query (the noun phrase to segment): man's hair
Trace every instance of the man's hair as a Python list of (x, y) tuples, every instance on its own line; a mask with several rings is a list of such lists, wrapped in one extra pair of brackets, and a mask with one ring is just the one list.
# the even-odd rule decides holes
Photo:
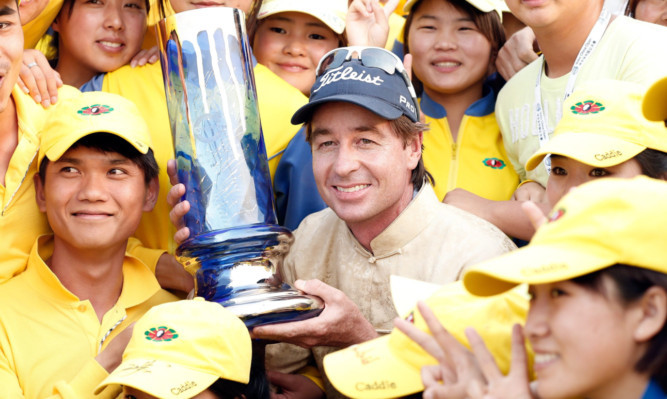
[[(639, 267), (619, 264), (570, 280), (574, 283), (599, 293), (608, 299), (613, 300), (604, 289), (603, 280), (604, 275), (612, 279), (618, 290), (620, 303), (624, 306), (629, 305), (640, 299), (649, 288), (657, 286), (667, 291), (667, 274)], [(638, 373), (648, 373), (660, 385), (663, 390), (667, 390), (667, 321), (658, 333), (650, 339), (645, 352), (633, 367)]]
[[(428, 125), (421, 122), (412, 122), (407, 116), (403, 115), (396, 120), (389, 120), (390, 126), (395, 135), (401, 139), (405, 148), (413, 137), (418, 133), (427, 131), (429, 129)], [(421, 156), (417, 166), (412, 171), (410, 182), (414, 185), (415, 189), (419, 190), (423, 185), (423, 183), (427, 181), (431, 184), (435, 184), (433, 177), (425, 168), (423, 160), (423, 156)], [(306, 141), (312, 145), (312, 126), (309, 121), (306, 125)], [(423, 151), (423, 144), (422, 146), (422, 153)]]
[[(97, 150), (104, 153), (117, 153), (128, 159), (138, 166), (143, 171), (145, 184), (148, 185), (152, 180), (158, 176), (159, 169), (152, 150), (150, 148), (146, 154), (142, 154), (133, 146), (121, 137), (108, 133), (100, 132), (88, 135), (80, 139), (69, 148), (70, 150), (80, 146), (86, 148)], [(39, 176), (42, 182), (45, 182), (46, 172), (46, 168), (49, 162), (48, 158), (44, 157), (39, 167)]]
[[(505, 32), (498, 14), (496, 11), (482, 12), (465, 0), (444, 0), (451, 4), (454, 8), (470, 16), (475, 25), (491, 44), (491, 56), (490, 60), (492, 64), (500, 49), (504, 44), (506, 40)], [(413, 22), (416, 12), (424, 1), (420, 0), (415, 3), (406, 19), (403, 32), (403, 38), (404, 54), (410, 53), (409, 46), (409, 33), (410, 27)], [(413, 84), (418, 94), (423, 91), (423, 86), (421, 81), (413, 74), (412, 78)]]
[(667, 180), (667, 153), (657, 150), (647, 148), (634, 157), (634, 158), (639, 164), (643, 174), (649, 177), (663, 180)]
[(216, 381), (207, 389), (219, 399), (235, 399), (243, 397), (249, 399), (270, 399), (270, 393), (269, 384), (264, 364), (264, 351), (258, 351), (253, 348), (253, 357), (250, 371), (249, 382), (246, 384), (221, 378)]

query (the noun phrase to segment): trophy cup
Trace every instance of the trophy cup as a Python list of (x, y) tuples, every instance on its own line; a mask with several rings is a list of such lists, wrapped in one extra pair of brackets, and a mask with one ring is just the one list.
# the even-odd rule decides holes
[(221, 304), (241, 318), (249, 328), (257, 325), (300, 320), (315, 316), (323, 309), (323, 303), (319, 298), (306, 295), (283, 283), (280, 273), (282, 261), (293, 239), (290, 230), (277, 225), (267, 156), (261, 130), (253, 71), (243, 12), (233, 8), (213, 7), (179, 13), (158, 22), (158, 37), (166, 96), (180, 181), (186, 186), (185, 198), (191, 206), (184, 223), (190, 230), (190, 238), (177, 248), (176, 255), (188, 270), (194, 270), (196, 295)]

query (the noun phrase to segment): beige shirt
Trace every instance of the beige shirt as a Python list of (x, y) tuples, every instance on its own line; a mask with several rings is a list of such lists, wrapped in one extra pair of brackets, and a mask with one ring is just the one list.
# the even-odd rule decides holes
[[(292, 283), (297, 279), (318, 279), (344, 292), (359, 308), (364, 317), (381, 333), (387, 333), (393, 326), (392, 320), (398, 316), (392, 303), (389, 280), (391, 274), (439, 284), (445, 284), (459, 279), (464, 269), (479, 262), (515, 249), (514, 243), (495, 226), (476, 216), (438, 201), (432, 187), (426, 184), (393, 223), (371, 241), (372, 253), (362, 247), (342, 220), (329, 208), (308, 216), (295, 232), (295, 241), (285, 260), (284, 277), (286, 282)], [(287, 344), (280, 344), (267, 347), (268, 367), (291, 373), (307, 364), (310, 351)], [(322, 374), (322, 361), (325, 354), (338, 348), (316, 347), (311, 351)], [(327, 383), (327, 397), (336, 397), (335, 390)]]

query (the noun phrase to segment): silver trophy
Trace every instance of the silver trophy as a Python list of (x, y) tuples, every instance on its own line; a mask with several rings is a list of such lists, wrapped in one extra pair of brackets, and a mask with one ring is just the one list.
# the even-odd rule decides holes
[(189, 270), (195, 270), (195, 294), (221, 304), (243, 319), (248, 327), (264, 324), (299, 320), (315, 316), (324, 308), (321, 299), (303, 294), (283, 282), (280, 273), (282, 261), (293, 239), (290, 230), (277, 225), (268, 163), (259, 117), (252, 59), (245, 29), (245, 18), (243, 12), (234, 8), (216, 7), (178, 13), (158, 22), (158, 37), (166, 96), (180, 181), (186, 186), (185, 198), (192, 206), (184, 221), (191, 234), (190, 238), (177, 248), (176, 254)]

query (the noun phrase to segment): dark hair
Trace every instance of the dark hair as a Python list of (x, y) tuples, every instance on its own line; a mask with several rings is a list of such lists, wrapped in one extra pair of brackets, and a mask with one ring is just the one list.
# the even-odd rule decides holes
[[(146, 154), (142, 154), (134, 147), (124, 139), (114, 134), (100, 132), (88, 135), (80, 139), (72, 145), (69, 149), (73, 149), (80, 146), (91, 149), (97, 150), (104, 153), (117, 153), (128, 159), (138, 166), (143, 171), (145, 184), (148, 185), (152, 180), (158, 176), (159, 169), (151, 148)], [(42, 182), (45, 182), (46, 172), (46, 168), (49, 162), (48, 158), (44, 157), (39, 167), (39, 176)]]
[[(456, 9), (470, 16), (475, 25), (491, 44), (491, 64), (497, 55), (499, 50), (504, 44), (506, 40), (505, 32), (498, 14), (496, 11), (482, 12), (465, 0), (442, 0), (449, 3)], [(409, 54), (409, 31), (415, 15), (420, 6), (423, 4), (423, 0), (418, 0), (411, 9), (406, 19), (403, 31), (403, 45), (405, 54)], [(413, 84), (417, 93), (423, 92), (423, 85), (413, 72), (412, 77)]]
[[(429, 129), (428, 125), (421, 122), (412, 122), (407, 116), (403, 115), (397, 119), (389, 121), (393, 131), (402, 141), (405, 148), (413, 137), (418, 133), (427, 131)], [(434, 179), (430, 173), (425, 168), (422, 155), (417, 166), (412, 171), (410, 183), (411, 182), (417, 190), (421, 189), (423, 183), (428, 181), (431, 185), (435, 184)], [(306, 141), (312, 145), (312, 125), (309, 121), (306, 125)], [(423, 143), (422, 145), (422, 153), (423, 151)]]
[(635, 14), (637, 6), (640, 1), (641, 0), (629, 0), (626, 6), (626, 8), (624, 13), (625, 15), (630, 17), (635, 18)]
[[(667, 274), (639, 267), (622, 264), (617, 264), (613, 266), (570, 280), (574, 283), (600, 293), (605, 296), (609, 295), (603, 287), (603, 277), (607, 276), (613, 281), (618, 289), (621, 305), (628, 305), (640, 299), (648, 289), (655, 285), (667, 291)], [(645, 352), (633, 368), (640, 373), (648, 373), (661, 387), (663, 391), (667, 391), (667, 323), (665, 323), (660, 331), (648, 341), (648, 346)]]
[(247, 399), (270, 399), (270, 393), (269, 384), (264, 363), (264, 348), (258, 347), (263, 344), (253, 343), (253, 351), (249, 381), (247, 384), (220, 378), (207, 388), (219, 399), (237, 399), (243, 397)]
[(639, 164), (643, 174), (649, 177), (657, 179), (667, 180), (667, 153), (657, 150), (647, 148), (633, 158), (639, 163)]

